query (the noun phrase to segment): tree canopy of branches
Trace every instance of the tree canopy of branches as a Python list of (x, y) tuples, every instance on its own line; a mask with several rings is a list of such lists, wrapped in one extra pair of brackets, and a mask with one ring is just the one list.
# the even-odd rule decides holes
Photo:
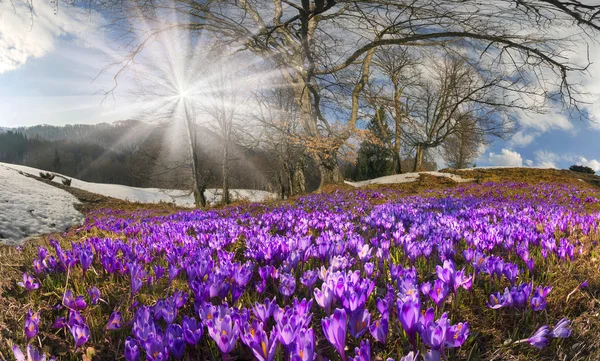
[[(573, 73), (584, 71), (588, 64), (575, 64), (569, 59), (568, 52), (577, 50), (600, 29), (600, 6), (587, 2), (567, 0), (436, 0), (313, 0), (158, 0), (152, 1), (68, 0), (75, 3), (84, 2), (110, 19), (112, 31), (130, 51), (115, 76), (116, 81), (149, 42), (161, 32), (174, 29), (192, 36), (207, 34), (235, 52), (248, 52), (260, 59), (270, 68), (276, 69), (285, 81), (283, 85), (292, 90), (299, 110), (306, 150), (314, 159), (320, 170), (322, 184), (343, 182), (337, 163), (337, 152), (355, 132), (364, 102), (362, 95), (371, 73), (371, 63), (377, 50), (384, 46), (401, 46), (418, 49), (443, 57), (449, 55), (463, 59), (477, 75), (476, 79), (488, 79), (490, 88), (502, 92), (501, 105), (488, 100), (489, 106), (504, 106), (525, 111), (547, 111), (556, 104), (562, 104), (566, 109), (577, 112), (582, 101), (576, 85), (572, 80)], [(431, 99), (428, 105), (416, 107), (422, 119), (436, 119), (441, 113), (433, 110), (444, 96), (436, 95), (440, 88), (433, 81), (422, 89), (423, 96)], [(422, 138), (414, 138), (413, 143), (417, 148), (431, 146), (436, 142), (426, 135)], [(339, 79), (352, 79), (342, 86)]]

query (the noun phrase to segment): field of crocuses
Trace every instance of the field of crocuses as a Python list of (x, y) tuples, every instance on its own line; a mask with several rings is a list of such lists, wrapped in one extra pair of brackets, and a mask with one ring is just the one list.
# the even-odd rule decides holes
[(595, 359), (595, 346), (589, 343), (590, 321), (585, 318), (587, 306), (595, 301), (597, 266), (592, 266), (600, 216), (595, 210), (598, 201), (593, 190), (564, 185), (541, 184), (489, 183), (457, 186), (410, 196), (399, 190), (361, 190), (309, 195), (288, 203), (240, 206), (208, 211), (192, 211), (160, 216), (151, 211), (130, 212), (107, 210), (90, 213), (83, 228), (35, 249), (21, 279), (15, 279), (13, 287), (3, 291), (16, 305), (6, 318), (0, 348), (8, 360), (78, 359), (111, 360), (325, 360), (407, 360)]

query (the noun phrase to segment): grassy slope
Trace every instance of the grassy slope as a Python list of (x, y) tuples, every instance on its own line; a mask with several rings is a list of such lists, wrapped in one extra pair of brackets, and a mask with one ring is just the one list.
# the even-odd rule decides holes
[[(556, 286), (552, 291), (552, 301), (549, 305), (548, 315), (566, 315), (572, 319), (575, 337), (551, 352), (528, 349), (520, 353), (502, 345), (509, 335), (512, 325), (508, 324), (501, 328), (493, 328), (489, 326), (492, 320), (484, 305), (467, 301), (462, 304), (458, 315), (472, 323), (472, 329), (481, 332), (476, 349), (485, 351), (470, 359), (493, 360), (561, 360), (565, 359), (600, 360), (600, 280), (599, 261), (592, 249), (586, 257), (580, 257), (567, 267), (546, 270), (546, 280)], [(9, 343), (11, 339), (23, 340), (23, 324), (27, 310), (34, 304), (34, 308), (43, 312), (51, 308), (44, 300), (55, 295), (43, 294), (32, 300), (16, 285), (23, 272), (31, 273), (31, 262), (36, 257), (38, 244), (50, 247), (48, 241), (51, 237), (67, 244), (91, 236), (101, 236), (75, 228), (64, 234), (47, 235), (29, 241), (19, 249), (0, 245), (0, 359), (12, 360)], [(478, 182), (523, 182), (531, 184), (544, 183), (570, 184), (587, 191), (596, 193), (600, 191), (600, 177), (580, 174), (568, 171), (529, 169), (478, 169), (471, 171), (448, 171), (465, 177), (476, 178)], [(104, 209), (132, 211), (147, 210), (155, 214), (168, 214), (181, 210), (166, 204), (136, 204), (101, 196), (49, 182), (72, 193), (82, 201), (79, 209), (87, 216)], [(381, 203), (405, 196), (423, 194), (456, 186), (451, 179), (422, 175), (418, 182), (393, 185), (371, 185), (366, 188), (379, 190), (394, 189), (387, 196), (375, 202)], [(61, 346), (70, 341), (71, 336), (58, 333), (43, 333), (45, 344), (57, 345), (53, 352), (68, 355), (68, 350)], [(105, 339), (93, 346), (111, 359), (122, 356), (122, 352), (113, 354), (109, 350), (122, 350), (122, 345), (115, 345), (111, 339)], [(567, 303), (567, 296), (585, 279), (589, 280), (589, 290), (572, 293)], [(486, 299), (484, 294), (474, 294), (472, 300)], [(589, 207), (590, 211), (600, 211), (600, 203)], [(467, 191), (472, 195), (478, 195), (478, 186)], [(339, 191), (339, 187), (330, 187), (323, 192)], [(57, 283), (56, 287), (62, 289), (63, 285)], [(85, 294), (85, 290), (79, 290), (78, 294)], [(354, 189), (343, 185), (342, 189)], [(92, 326), (93, 320), (88, 320)]]

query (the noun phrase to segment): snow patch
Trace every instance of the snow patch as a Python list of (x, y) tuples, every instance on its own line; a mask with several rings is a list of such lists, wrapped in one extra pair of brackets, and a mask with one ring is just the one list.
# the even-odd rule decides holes
[[(94, 193), (127, 201), (143, 203), (162, 203), (160, 202), (172, 203), (182, 207), (195, 207), (193, 194), (188, 191), (172, 189), (148, 188), (141, 188), (115, 184), (107, 184), (87, 182), (55, 173), (57, 175), (53, 180), (54, 182), (61, 183), (61, 177), (71, 179), (71, 187), (77, 188)], [(271, 199), (276, 199), (277, 195), (271, 192), (259, 190), (237, 189), (230, 189), (230, 195), (233, 201), (240, 200), (246, 200), (252, 202), (262, 202)], [(32, 175), (39, 176), (39, 172), (46, 172), (35, 168), (19, 165), (0, 163), (2, 165)], [(222, 194), (220, 189), (208, 189), (205, 193), (207, 200), (210, 204), (220, 203)]]
[(449, 173), (445, 173), (434, 171), (425, 171), (427, 172), (408, 173), (386, 176), (369, 180), (362, 181), (356, 182), (352, 182), (346, 181), (345, 183), (352, 186), (356, 187), (360, 187), (373, 184), (394, 184), (416, 182), (419, 178), (420, 174), (427, 174), (438, 177), (442, 177), (449, 178), (455, 181), (460, 183), (473, 181), (474, 179), (467, 178), (463, 178), (457, 175)]
[(17, 170), (9, 168), (0, 163), (0, 244), (18, 244), (28, 238), (37, 235), (55, 232), (62, 232), (74, 225), (82, 224), (84, 216), (74, 208), (74, 204), (79, 203), (76, 197), (61, 189), (43, 183), (19, 173)]

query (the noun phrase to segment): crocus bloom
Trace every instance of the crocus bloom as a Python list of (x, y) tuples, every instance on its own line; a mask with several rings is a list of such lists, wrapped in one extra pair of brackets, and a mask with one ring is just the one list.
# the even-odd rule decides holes
[(336, 309), (332, 316), (326, 317), (322, 319), (322, 326), (324, 334), (328, 341), (331, 343), (341, 356), (344, 361), (345, 359), (345, 355), (344, 351), (346, 340), (346, 329), (347, 317), (346, 313), (344, 309)]
[(121, 313), (119, 312), (113, 312), (110, 317), (106, 326), (106, 330), (113, 330), (120, 329), (122, 325)]
[(38, 323), (29, 317), (27, 317), (25, 321), (24, 329), (27, 340), (29, 340), (36, 336), (38, 332)]
[(12, 349), (15, 359), (18, 361), (45, 361), (46, 359), (45, 354), (41, 353), (34, 347), (30, 344), (27, 345), (27, 359), (18, 346), (14, 345), (13, 344)]
[(349, 321), (349, 329), (350, 333), (354, 338), (359, 339), (367, 330), (370, 324), (370, 315), (369, 310), (364, 309), (354, 311), (350, 314)]
[(463, 323), (459, 323), (456, 325), (451, 326), (447, 332), (446, 341), (446, 346), (454, 348), (461, 347), (468, 337), (469, 333), (469, 326), (467, 322)]
[(184, 316), (182, 324), (184, 337), (187, 343), (191, 345), (195, 345), (199, 342), (202, 337), (203, 333), (203, 328), (202, 323), (198, 325), (196, 319), (192, 317), (193, 318), (188, 318), (188, 316)]
[(265, 299), (263, 303), (257, 303), (252, 307), (253, 313), (259, 320), (266, 324), (271, 316), (272, 316), (275, 309), (277, 305), (275, 296), (273, 300)]
[(368, 340), (366, 340), (361, 342), (360, 347), (361, 348), (355, 348), (355, 356), (354, 358), (350, 357), (348, 361), (370, 361), (371, 359), (370, 345)]
[(384, 344), (386, 343), (387, 336), (389, 331), (388, 318), (382, 316), (382, 319), (372, 322), (370, 326), (369, 325), (369, 330), (374, 339)]
[(263, 323), (255, 319), (250, 327), (246, 324), (244, 332), (241, 338), (243, 343), (249, 347), (257, 359), (261, 361), (272, 361), (274, 358), (277, 345), (277, 330), (272, 330), (270, 337), (267, 337), (267, 334), (264, 329)]
[(447, 338), (447, 333), (449, 330), (449, 322), (447, 318), (447, 314), (445, 313), (436, 321), (428, 321), (423, 327), (421, 334), (422, 339), (425, 344), (429, 347), (434, 350), (439, 350), (445, 345)]
[(95, 286), (89, 289), (88, 290), (88, 294), (90, 297), (90, 302), (92, 305), (96, 305), (98, 302), (100, 298), (100, 292), (97, 287), (96, 288)]
[(525, 342), (539, 349), (541, 349), (547, 346), (549, 342), (547, 338), (549, 331), (548, 327), (549, 326), (545, 325), (541, 327), (529, 338), (517, 341), (514, 343), (521, 343)]
[(298, 334), (297, 340), (295, 344), (295, 348), (293, 352), (292, 359), (294, 361), (313, 361), (314, 357), (314, 349), (315, 345), (314, 332), (312, 328), (310, 329), (302, 329)]
[(72, 292), (69, 288), (64, 294), (63, 298), (64, 304), (67, 308), (78, 310), (85, 309), (87, 305), (83, 297), (84, 296), (80, 296), (74, 297)]
[(127, 337), (125, 344), (124, 356), (127, 361), (138, 361), (140, 357), (140, 351), (138, 342), (130, 337)]
[(330, 313), (332, 301), (333, 301), (333, 292), (328, 284), (324, 283), (321, 288), (322, 289), (316, 288), (314, 290), (314, 297), (317, 303), (320, 306), (325, 309), (326, 313)]
[(184, 340), (184, 336), (183, 331), (181, 326), (177, 324), (170, 324), (166, 331), (166, 339), (170, 354), (176, 359), (181, 359), (183, 356), (185, 351), (186, 341)]
[(51, 327), (52, 328), (56, 329), (60, 329), (66, 327), (67, 325), (65, 317), (57, 317), (55, 321)]
[(152, 337), (149, 341), (145, 343), (144, 347), (146, 352), (146, 356), (148, 360), (153, 361), (167, 361), (169, 354), (167, 346), (163, 344), (162, 340)]
[(208, 327), (209, 334), (217, 344), (221, 351), (225, 354), (231, 353), (237, 341), (240, 332), (238, 324), (234, 322), (229, 314), (225, 314), (223, 318), (212, 318)]
[(27, 273), (23, 273), (23, 280), (22, 282), (18, 282), (18, 285), (24, 288), (29, 292), (33, 290), (38, 289), (40, 285), (33, 279), (33, 277), (27, 275)]
[(398, 317), (402, 326), (406, 333), (410, 341), (413, 346), (415, 345), (415, 337), (417, 330), (418, 323), (420, 315), (420, 306), (418, 301), (409, 300), (403, 303), (398, 300), (398, 307), (399, 313)]
[(419, 353), (417, 351), (416, 353), (412, 351), (405, 356), (399, 359), (401, 360), (398, 361), (417, 361), (417, 358)]
[(70, 329), (72, 334), (74, 338), (76, 348), (81, 346), (85, 344), (89, 339), (90, 335), (90, 331), (88, 326), (86, 325), (77, 325), (77, 324), (70, 327)]
[(441, 279), (436, 279), (434, 283), (433, 287), (429, 292), (429, 296), (439, 309), (441, 308), (447, 296), (449, 291), (448, 288), (445, 283), (440, 280)]
[(565, 318), (563, 318), (557, 323), (552, 331), (547, 334), (548, 337), (555, 338), (566, 338), (570, 336), (571, 332), (569, 328), (571, 321)]

